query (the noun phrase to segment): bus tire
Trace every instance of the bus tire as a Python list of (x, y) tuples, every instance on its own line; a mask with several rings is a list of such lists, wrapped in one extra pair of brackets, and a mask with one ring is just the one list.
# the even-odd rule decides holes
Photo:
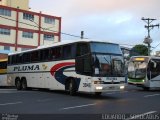
[(95, 96), (101, 96), (102, 92), (95, 92)]
[(21, 90), (22, 88), (22, 84), (20, 80), (20, 79), (17, 78), (15, 84), (15, 85), (17, 89), (17, 90)]
[(69, 94), (72, 96), (76, 95), (77, 89), (76, 83), (74, 79), (72, 79), (74, 78), (70, 79), (69, 86)]
[(27, 82), (25, 78), (22, 78), (22, 90), (27, 90)]

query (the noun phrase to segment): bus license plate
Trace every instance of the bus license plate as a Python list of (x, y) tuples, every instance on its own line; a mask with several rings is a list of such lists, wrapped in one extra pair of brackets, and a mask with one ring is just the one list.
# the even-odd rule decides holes
[(106, 77), (106, 80), (117, 80), (117, 78), (115, 77)]
[(116, 86), (110, 86), (109, 89), (111, 89), (111, 90), (116, 88), (114, 87)]

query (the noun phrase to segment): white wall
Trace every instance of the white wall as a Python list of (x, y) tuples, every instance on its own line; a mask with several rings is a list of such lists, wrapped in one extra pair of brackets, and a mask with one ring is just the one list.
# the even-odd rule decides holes
[(33, 33), (33, 39), (31, 38), (26, 38), (22, 37), (22, 31), (19, 31), (18, 34), (18, 44), (24, 45), (37, 46), (38, 46), (38, 33)]

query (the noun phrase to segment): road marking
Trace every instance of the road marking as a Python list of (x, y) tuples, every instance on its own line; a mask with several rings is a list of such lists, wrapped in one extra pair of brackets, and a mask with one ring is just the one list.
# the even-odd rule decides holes
[(19, 102), (12, 103), (8, 103), (0, 104), (0, 106), (11, 105), (23, 103), (24, 102), (19, 101)]
[(160, 94), (151, 94), (153, 95), (147, 95), (143, 97), (148, 97), (159, 96)]
[(96, 103), (92, 104), (89, 104), (76, 106), (68, 107), (60, 109), (63, 110), (78, 108), (85, 107), (92, 106), (96, 105)]
[(133, 117), (125, 119), (126, 120), (137, 119), (146, 115), (156, 113), (158, 111), (152, 111), (145, 113), (133, 116)]

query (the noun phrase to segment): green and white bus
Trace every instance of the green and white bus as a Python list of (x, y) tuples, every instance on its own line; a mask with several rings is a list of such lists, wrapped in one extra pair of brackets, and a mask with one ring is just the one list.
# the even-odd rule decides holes
[(83, 92), (94, 93), (99, 95), (103, 92), (114, 91), (119, 91), (124, 89), (125, 85), (125, 77), (123, 72), (124, 70), (124, 65), (123, 56), (120, 48), (118, 44), (104, 42), (92, 41), (80, 41), (64, 43), (56, 43), (50, 46), (46, 46), (26, 51), (9, 54), (8, 63), (8, 79), (13, 80), (18, 90), (30, 88), (45, 88), (53, 90), (62, 90), (69, 91), (70, 94), (73, 95), (77, 92)]
[(129, 62), (128, 69), (128, 83), (131, 84), (136, 85), (140, 87), (142, 87), (146, 90), (153, 89), (160, 89), (160, 57), (148, 56), (134, 56), (136, 57), (132, 57)]

